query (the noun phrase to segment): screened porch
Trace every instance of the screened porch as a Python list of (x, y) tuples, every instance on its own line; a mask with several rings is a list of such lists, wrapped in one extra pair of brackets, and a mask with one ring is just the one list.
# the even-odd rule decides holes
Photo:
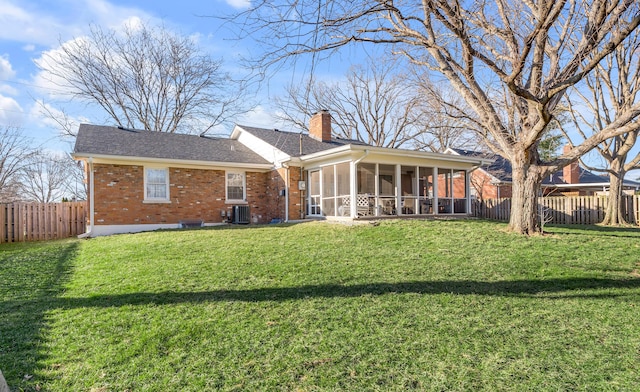
[(313, 216), (358, 218), (449, 214), (467, 214), (469, 210), (469, 183), (467, 170), (442, 167), (434, 167), (393, 164), (344, 162), (328, 165), (308, 171), (308, 187), (307, 214)]

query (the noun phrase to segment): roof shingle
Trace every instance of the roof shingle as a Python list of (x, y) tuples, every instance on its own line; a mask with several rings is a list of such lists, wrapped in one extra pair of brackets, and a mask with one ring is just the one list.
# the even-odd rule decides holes
[(168, 133), (139, 130), (132, 130), (116, 127), (81, 124), (78, 133), (73, 153), (85, 155), (93, 154), (111, 156), (151, 158), (211, 162), (262, 164), (270, 163), (238, 141), (225, 138), (218, 138), (202, 137), (194, 135)]

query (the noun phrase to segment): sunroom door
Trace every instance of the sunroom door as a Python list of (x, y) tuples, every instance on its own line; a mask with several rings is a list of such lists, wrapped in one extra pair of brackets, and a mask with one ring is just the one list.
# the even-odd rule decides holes
[(318, 216), (322, 214), (321, 207), (321, 200), (320, 177), (320, 170), (309, 171), (310, 186), (309, 187), (309, 209), (308, 214)]

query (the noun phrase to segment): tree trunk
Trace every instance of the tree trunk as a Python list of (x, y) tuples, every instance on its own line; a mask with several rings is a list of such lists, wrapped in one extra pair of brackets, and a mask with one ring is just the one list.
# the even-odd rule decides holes
[(623, 190), (623, 179), (626, 173), (622, 165), (618, 160), (614, 160), (611, 164), (611, 173), (609, 174), (610, 184), (609, 193), (605, 210), (605, 217), (602, 224), (610, 226), (625, 225), (627, 224), (624, 214), (622, 202)]
[(534, 158), (527, 159), (528, 153), (524, 152), (518, 156), (512, 162), (512, 188), (511, 211), (509, 225), (509, 230), (521, 234), (529, 235), (540, 233), (540, 226), (538, 216), (538, 198), (542, 176), (540, 169), (536, 163), (528, 162)]

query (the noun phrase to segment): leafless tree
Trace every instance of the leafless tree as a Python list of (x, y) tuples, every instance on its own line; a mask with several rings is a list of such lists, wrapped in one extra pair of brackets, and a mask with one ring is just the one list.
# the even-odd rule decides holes
[(20, 172), (20, 191), (24, 200), (45, 203), (60, 201), (66, 195), (68, 184), (73, 180), (76, 163), (70, 157), (66, 155), (40, 151), (42, 152), (32, 155), (25, 161), (25, 165)]
[[(635, 31), (627, 40), (620, 45), (595, 68), (594, 72), (585, 79), (585, 86), (581, 89), (577, 89), (572, 93), (582, 98), (578, 105), (569, 101), (573, 108), (572, 113), (573, 125), (584, 140), (595, 133), (599, 133), (640, 101), (640, 59), (640, 31)], [(606, 140), (595, 148), (604, 159), (610, 182), (609, 195), (605, 209), (605, 217), (602, 223), (606, 225), (619, 225), (626, 224), (622, 201), (624, 176), (631, 170), (640, 169), (640, 152), (631, 152), (636, 145), (640, 128), (640, 122), (634, 122), (635, 127), (630, 127), (627, 132)], [(594, 171), (598, 168), (589, 167)]]
[(455, 0), (396, 1), (390, 0), (370, 0), (353, 2), (344, 0), (313, 1), (295, 0), (276, 2), (262, 0), (252, 3), (252, 7), (232, 17), (243, 35), (249, 34), (261, 40), (266, 53), (255, 60), (266, 67), (305, 53), (328, 53), (354, 43), (386, 45), (393, 52), (403, 55), (414, 63), (445, 79), (472, 110), (470, 117), (481, 131), (492, 150), (510, 161), (513, 169), (512, 207), (509, 228), (515, 232), (529, 234), (540, 232), (537, 209), (539, 191), (543, 178), (580, 157), (605, 140), (631, 131), (640, 112), (640, 104), (631, 106), (603, 129), (551, 162), (541, 162), (538, 150), (539, 141), (549, 130), (548, 124), (554, 119), (553, 113), (567, 89), (580, 84), (589, 73), (640, 25), (639, 4), (633, 0), (590, 0), (528, 1), (502, 0), (470, 2)]
[[(204, 133), (236, 116), (247, 111), (246, 99), (240, 81), (234, 80), (223, 69), (221, 60), (215, 60), (202, 52), (191, 38), (173, 33), (163, 27), (155, 28), (144, 25), (128, 26), (120, 30), (105, 30), (93, 26), (89, 35), (62, 44), (59, 50), (48, 52), (37, 64), (47, 77), (74, 100), (98, 107), (119, 126), (165, 132)], [(74, 135), (77, 129), (71, 128), (67, 117), (60, 119), (43, 105), (43, 112), (58, 122), (65, 133)]]
[(19, 190), (19, 175), (25, 164), (26, 160), (35, 154), (35, 150), (31, 146), (29, 140), (18, 127), (5, 126), (0, 129), (0, 202), (6, 203), (20, 201), (21, 197)]
[(67, 173), (66, 179), (61, 188), (65, 196), (65, 198), (71, 201), (78, 201), (87, 200), (88, 191), (87, 188), (87, 184), (85, 174), (85, 168), (83, 162), (74, 160), (69, 155), (65, 159), (61, 158), (62, 161)]
[(397, 73), (398, 61), (376, 59), (370, 61), (364, 66), (359, 65), (351, 67), (343, 81), (328, 83), (312, 79), (302, 85), (292, 85), (287, 88), (287, 96), (278, 100), (280, 111), (279, 119), (300, 129), (307, 131), (308, 119), (315, 113), (321, 110), (329, 110), (334, 121), (336, 136), (357, 140), (381, 147), (401, 147), (414, 140), (422, 131), (419, 121), (419, 109), (423, 99), (415, 88), (404, 75)]
[(481, 151), (488, 150), (482, 139), (478, 136), (478, 132), (475, 128), (475, 122), (469, 120), (467, 115), (471, 110), (457, 93), (431, 81), (427, 74), (416, 74), (414, 82), (418, 88), (421, 97), (419, 123), (423, 131), (416, 136), (413, 142), (415, 149), (436, 152), (443, 152), (448, 148), (460, 148)]

